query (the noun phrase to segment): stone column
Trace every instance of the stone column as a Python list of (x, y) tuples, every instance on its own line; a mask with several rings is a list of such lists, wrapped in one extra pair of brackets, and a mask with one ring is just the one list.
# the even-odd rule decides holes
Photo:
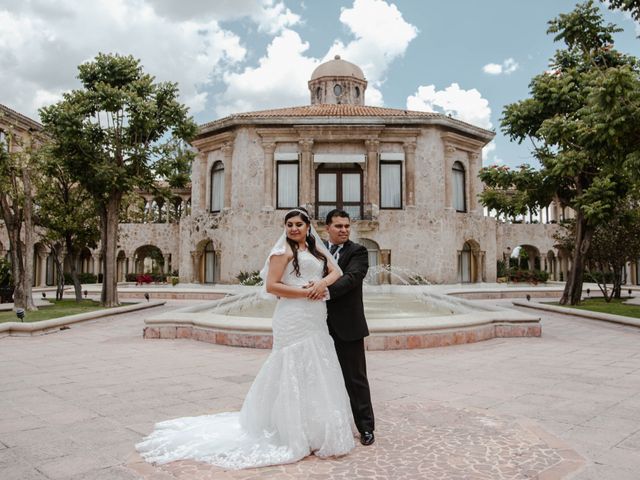
[(366, 202), (371, 211), (371, 216), (376, 217), (378, 213), (380, 201), (379, 196), (379, 140), (375, 139), (367, 139), (365, 143), (367, 154), (366, 185), (367, 191)]
[(231, 209), (231, 202), (232, 180), (232, 164), (233, 144), (230, 140), (222, 146), (221, 150), (223, 154), (224, 172), (224, 209), (226, 210)]
[(169, 273), (170, 275), (170, 263), (171, 255), (169, 254), (163, 254), (164, 262), (164, 273), (168, 275)]
[(39, 287), (44, 287), (46, 286), (47, 268), (47, 258), (45, 254), (40, 252), (39, 256), (40, 270)]
[(266, 142), (262, 144), (264, 155), (264, 177), (263, 200), (263, 210), (273, 210), (275, 205), (274, 200), (274, 182), (273, 178), (275, 165), (274, 154), (276, 146), (276, 142)]
[(404, 142), (403, 147), (405, 154), (405, 166), (406, 174), (405, 172), (406, 184), (406, 202), (407, 206), (415, 206), (415, 160), (416, 142)]
[(314, 196), (313, 179), (314, 170), (313, 165), (312, 153), (313, 139), (302, 139), (298, 141), (301, 154), (300, 177), (300, 198), (301, 204), (311, 211), (312, 207), (315, 202)]
[(192, 265), (192, 273), (191, 277), (190, 282), (197, 283), (202, 283), (200, 282), (199, 267), (199, 263), (200, 255), (198, 251), (191, 251)]
[(477, 213), (479, 204), (478, 199), (479, 189), (479, 180), (476, 175), (479, 171), (478, 161), (480, 157), (479, 153), (475, 152), (468, 153), (469, 165), (467, 176), (469, 199), (469, 212)]
[(444, 191), (445, 195), (444, 204), (446, 210), (453, 210), (452, 199), (452, 174), (453, 156), (456, 151), (455, 147), (451, 145), (445, 145), (444, 165)]
[(99, 255), (95, 254), (97, 255), (92, 255), (92, 264), (93, 262), (92, 269), (92, 273), (97, 276), (99, 272)]

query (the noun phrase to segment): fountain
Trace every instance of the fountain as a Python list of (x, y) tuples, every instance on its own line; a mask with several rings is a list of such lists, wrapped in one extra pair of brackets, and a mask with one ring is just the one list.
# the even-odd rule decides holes
[[(380, 350), (426, 348), (476, 342), (498, 337), (541, 336), (540, 318), (512, 310), (490, 306), (436, 292), (436, 288), (411, 271), (383, 266), (371, 267), (367, 275), (364, 291), (365, 310), (371, 335), (364, 340), (368, 350)], [(145, 320), (144, 338), (188, 338), (218, 344), (258, 348), (272, 348), (271, 319), (276, 302), (262, 299), (259, 294), (260, 286), (237, 286), (236, 294), (221, 299), (158, 315)], [(388, 283), (376, 285), (381, 279)]]

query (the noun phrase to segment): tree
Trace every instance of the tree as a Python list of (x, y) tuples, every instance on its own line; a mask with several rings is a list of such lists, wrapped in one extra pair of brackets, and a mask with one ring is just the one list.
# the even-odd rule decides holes
[[(612, 298), (621, 298), (622, 285), (624, 277), (623, 273), (626, 263), (636, 261), (640, 254), (640, 210), (632, 203), (627, 203), (618, 208), (606, 224), (602, 224), (595, 228), (590, 248), (586, 260), (590, 280), (597, 283), (606, 301), (610, 302)], [(574, 247), (576, 230), (574, 220), (563, 223), (563, 229), (556, 233), (555, 237), (559, 247), (572, 251)], [(608, 286), (610, 282), (612, 286), (610, 290)]]
[(607, 0), (608, 6), (610, 10), (618, 9), (629, 13), (634, 20), (640, 22), (640, 0)]
[(550, 203), (555, 193), (554, 185), (538, 171), (526, 164), (521, 166), (516, 170), (512, 170), (506, 165), (494, 165), (480, 169), (479, 177), (486, 187), (480, 195), (480, 202), (490, 210), (496, 211), (498, 216), (515, 221), (518, 215), (524, 216), (528, 213), (535, 214)]
[(82, 297), (81, 285), (78, 277), (77, 266), (80, 252), (85, 247), (95, 248), (100, 237), (98, 215), (93, 198), (89, 194), (79, 183), (73, 180), (72, 176), (54, 156), (45, 154), (42, 169), (44, 176), (37, 186), (36, 202), (38, 207), (37, 221), (40, 226), (45, 228), (41, 239), (51, 247), (57, 268), (57, 286), (56, 299), (62, 299), (64, 286), (64, 279), (63, 256), (65, 252), (69, 262), (70, 272), (73, 282), (76, 301), (80, 301)]
[(32, 297), (34, 242), (33, 201), (33, 181), (39, 170), (37, 165), (39, 161), (38, 147), (39, 140), (34, 138), (37, 134), (30, 130), (18, 135), (14, 129), (10, 128), (3, 136), (5, 140), (0, 142), (0, 210), (8, 235), (13, 280), (15, 284), (14, 299), (14, 307), (29, 310), (37, 310)]
[(65, 94), (62, 101), (40, 111), (45, 128), (53, 138), (53, 152), (78, 183), (89, 192), (96, 202), (101, 222), (101, 249), (103, 270), (102, 303), (106, 306), (118, 305), (116, 266), (116, 254), (118, 235), (118, 219), (123, 196), (137, 188), (148, 188), (155, 180), (154, 164), (166, 155), (167, 137), (187, 141), (195, 135), (197, 127), (187, 113), (187, 108), (178, 101), (178, 89), (175, 83), (165, 82), (159, 83), (143, 71), (139, 61), (130, 56), (99, 54), (94, 60), (78, 66), (82, 88)]
[(596, 227), (607, 222), (619, 204), (634, 187), (640, 175), (640, 83), (638, 61), (633, 57), (622, 54), (613, 48), (613, 34), (620, 30), (613, 25), (605, 25), (601, 14), (592, 0), (576, 6), (575, 10), (550, 21), (548, 32), (556, 34), (554, 41), (564, 41), (565, 48), (557, 51), (548, 71), (534, 77), (530, 84), (531, 97), (505, 107), (501, 122), (503, 131), (512, 139), (520, 143), (527, 139), (532, 142), (534, 156), (541, 162), (540, 176), (554, 191), (561, 204), (570, 206), (576, 213), (576, 232), (572, 266), (560, 303), (576, 304), (580, 302), (586, 257)]

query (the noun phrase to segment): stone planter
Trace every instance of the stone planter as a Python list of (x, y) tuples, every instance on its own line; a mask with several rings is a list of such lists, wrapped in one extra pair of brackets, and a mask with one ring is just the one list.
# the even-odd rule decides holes
[(13, 295), (15, 288), (14, 286), (4, 286), (0, 287), (0, 303), (9, 303), (13, 302)]

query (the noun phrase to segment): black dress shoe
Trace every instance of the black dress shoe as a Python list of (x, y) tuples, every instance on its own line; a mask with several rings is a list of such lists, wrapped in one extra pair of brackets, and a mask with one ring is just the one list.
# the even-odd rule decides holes
[(374, 433), (370, 431), (366, 431), (362, 432), (360, 437), (360, 441), (362, 445), (368, 446), (374, 443), (375, 440)]

